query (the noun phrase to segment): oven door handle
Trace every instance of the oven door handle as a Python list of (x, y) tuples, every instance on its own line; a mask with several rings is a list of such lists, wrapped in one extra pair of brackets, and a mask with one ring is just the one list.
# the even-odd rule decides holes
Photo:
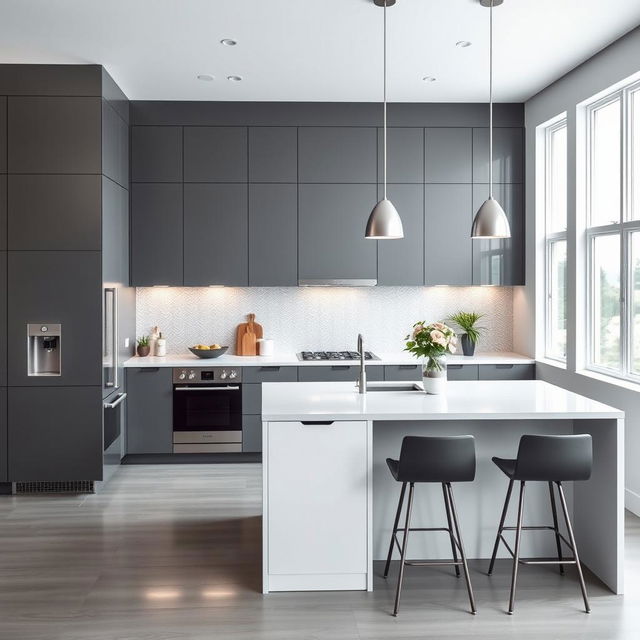
[(202, 386), (198, 387), (194, 386), (176, 386), (173, 391), (233, 391), (241, 389), (239, 386), (230, 386), (210, 387), (206, 387)]

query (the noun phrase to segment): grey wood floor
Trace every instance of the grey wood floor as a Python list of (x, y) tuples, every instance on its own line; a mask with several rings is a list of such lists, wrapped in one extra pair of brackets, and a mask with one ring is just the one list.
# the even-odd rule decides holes
[(293, 640), (314, 639), (349, 640), (358, 638), (372, 640), (439, 638), (598, 639), (640, 639), (640, 519), (627, 515), (627, 596), (616, 597), (591, 578), (588, 584), (594, 613), (583, 614), (579, 589), (572, 570), (563, 578), (550, 568), (523, 567), (515, 616), (505, 615), (510, 566), (503, 560), (490, 580), (484, 573), (486, 563), (472, 563), (472, 578), (480, 614), (469, 615), (463, 581), (454, 579), (449, 570), (408, 568), (400, 617), (391, 618), (395, 580), (376, 579), (375, 592), (260, 594), (261, 564), (261, 465), (236, 465), (124, 466), (100, 495), (0, 497), (0, 639), (5, 640), (207, 639), (211, 638)]

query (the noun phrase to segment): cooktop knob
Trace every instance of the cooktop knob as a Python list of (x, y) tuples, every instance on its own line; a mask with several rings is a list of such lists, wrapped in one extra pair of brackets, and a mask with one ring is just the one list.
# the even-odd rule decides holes
[(186, 378), (186, 374), (183, 370), (179, 375), (178, 377), (180, 380), (184, 380)]
[(231, 370), (229, 374), (229, 378), (232, 379), (236, 378), (237, 376), (237, 372), (235, 370)]
[(225, 379), (226, 379), (228, 375), (226, 370), (223, 370), (220, 374), (220, 379), (224, 380)]
[(188, 377), (189, 380), (192, 380), (196, 378), (196, 375), (194, 371), (190, 371)]

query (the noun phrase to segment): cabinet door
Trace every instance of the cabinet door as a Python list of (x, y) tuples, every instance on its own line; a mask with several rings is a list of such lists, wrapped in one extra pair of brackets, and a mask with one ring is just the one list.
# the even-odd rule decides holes
[(181, 184), (131, 184), (131, 285), (138, 286), (168, 285), (183, 286), (183, 188)]
[(7, 250), (7, 229), (8, 225), (7, 218), (7, 175), (0, 175), (0, 250)]
[[(422, 184), (388, 184), (388, 197), (395, 206), (402, 220), (404, 232), (404, 238), (390, 241), (378, 241), (378, 285), (415, 285), (420, 286), (424, 284), (424, 188)], [(383, 189), (379, 186), (378, 197), (383, 198)]]
[(10, 175), (9, 181), (8, 224), (8, 247), (12, 250), (101, 250), (101, 175)]
[(247, 127), (185, 127), (184, 132), (184, 182), (247, 182)]
[(101, 98), (94, 97), (9, 97), (8, 129), (11, 133), (9, 139), (8, 164), (10, 173), (91, 174), (101, 174)]
[(353, 278), (375, 279), (377, 275), (377, 243), (364, 237), (366, 223), (370, 212), (377, 200), (376, 184), (300, 184), (299, 189), (299, 279)]
[(425, 183), (472, 183), (472, 128), (426, 128), (425, 133)]
[[(21, 251), (9, 252), (8, 267), (8, 365), (10, 386), (45, 386), (102, 385), (102, 269), (100, 252), (68, 251)], [(28, 376), (27, 337), (27, 323), (60, 323), (62, 333), (59, 347), (61, 360), (61, 376)]]
[(184, 286), (206, 286), (211, 285), (248, 286), (248, 239), (247, 186), (238, 184), (184, 184)]
[[(387, 182), (400, 183), (411, 183), (422, 184), (424, 173), (424, 130), (420, 128), (412, 128), (394, 127), (387, 129), (387, 165), (388, 177)], [(383, 129), (378, 129), (378, 180), (383, 182), (383, 152), (384, 148), (383, 139)]]
[(525, 364), (521, 365), (513, 364), (495, 364), (491, 365), (480, 365), (479, 370), (479, 380), (531, 380), (535, 379), (535, 364)]
[(7, 98), (3, 96), (4, 97), (0, 97), (0, 173), (7, 173)]
[[(499, 285), (508, 286), (525, 284), (524, 207), (523, 184), (496, 184), (493, 189), (494, 195), (503, 208), (508, 218), (511, 230), (511, 238), (502, 240), (473, 240), (473, 283), (484, 285)], [(488, 196), (488, 185), (473, 185), (473, 212), (477, 211)]]
[(0, 387), (7, 385), (7, 291), (8, 287), (7, 270), (7, 252), (0, 250)]
[(420, 364), (401, 364), (399, 365), (384, 365), (384, 381), (419, 381), (423, 378)]
[(131, 130), (131, 182), (181, 182), (183, 178), (183, 170), (182, 127), (168, 126), (133, 126)]
[(470, 234), (473, 217), (472, 208), (472, 186), (468, 184), (426, 184), (425, 189), (425, 285), (472, 285), (472, 242)]
[(53, 481), (102, 480), (103, 446), (102, 420), (103, 416), (101, 386), (93, 387), (17, 387), (8, 389), (8, 481)]
[[(494, 128), (493, 137), (493, 183), (524, 183), (524, 129), (520, 128)], [(488, 159), (489, 149), (489, 128), (473, 128), (473, 183), (488, 183), (489, 179)]]
[(108, 178), (102, 178), (102, 248), (103, 282), (111, 284), (115, 283), (129, 285), (129, 227), (128, 204), (128, 191)]
[(243, 382), (250, 383), (275, 382), (294, 382), (298, 380), (298, 368), (294, 366), (262, 366), (258, 367), (249, 367), (243, 368)]
[(268, 510), (266, 514), (268, 531), (268, 571), (271, 576), (326, 574), (337, 576), (347, 574), (367, 574), (367, 422), (336, 422), (326, 425), (308, 425), (298, 422), (273, 422), (268, 424), (267, 474)]
[(298, 257), (297, 238), (298, 234), (297, 207), (297, 188), (295, 184), (250, 184), (249, 192), (249, 286), (296, 286), (298, 282)]
[(102, 173), (123, 187), (128, 188), (129, 178), (129, 129), (127, 124), (119, 115), (112, 105), (104, 99), (102, 105), (103, 120), (102, 125)]
[(8, 482), (8, 454), (7, 447), (8, 443), (7, 424), (7, 387), (0, 387), (0, 482)]
[[(319, 382), (322, 381), (350, 381), (357, 382), (359, 375), (359, 366), (355, 365), (348, 365), (336, 364), (334, 365), (323, 365), (317, 366), (309, 365), (299, 367), (298, 376), (299, 381)], [(382, 381), (384, 378), (384, 367), (380, 365), (366, 365), (366, 373), (368, 381)]]
[(362, 127), (300, 127), (299, 132), (299, 183), (375, 183), (377, 179), (377, 129)]
[(478, 369), (478, 365), (451, 364), (447, 366), (447, 376), (449, 380), (478, 380), (479, 376)]
[(131, 454), (173, 453), (173, 399), (172, 372), (171, 368), (132, 368), (127, 370), (127, 444), (126, 453)]
[(249, 182), (256, 182), (297, 183), (297, 127), (249, 127)]
[(262, 451), (262, 424), (260, 415), (243, 415), (242, 422), (242, 451), (248, 453), (258, 453)]

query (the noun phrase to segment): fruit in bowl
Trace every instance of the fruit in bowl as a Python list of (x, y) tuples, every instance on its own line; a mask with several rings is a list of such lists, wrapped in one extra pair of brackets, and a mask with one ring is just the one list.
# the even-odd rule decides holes
[(224, 354), (228, 350), (229, 346), (222, 346), (216, 343), (211, 345), (198, 344), (193, 347), (189, 347), (189, 351), (190, 351), (195, 355), (200, 358), (210, 359), (211, 358), (216, 358)]

